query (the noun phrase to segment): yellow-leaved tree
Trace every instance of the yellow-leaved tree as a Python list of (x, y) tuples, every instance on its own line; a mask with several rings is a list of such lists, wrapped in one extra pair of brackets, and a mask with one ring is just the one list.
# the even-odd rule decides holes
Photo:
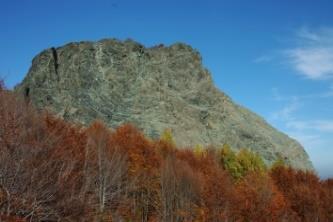
[(246, 149), (242, 149), (237, 153), (236, 153), (232, 150), (228, 144), (224, 144), (222, 148), (219, 152), (220, 164), (221, 162), (222, 167), (230, 173), (234, 179), (239, 179), (243, 177), (249, 172), (263, 172), (266, 170), (266, 166), (264, 162), (261, 157), (257, 154)]
[(167, 143), (168, 143), (173, 146), (175, 145), (175, 142), (172, 134), (172, 130), (170, 129), (165, 129), (162, 133), (160, 137), (161, 140)]

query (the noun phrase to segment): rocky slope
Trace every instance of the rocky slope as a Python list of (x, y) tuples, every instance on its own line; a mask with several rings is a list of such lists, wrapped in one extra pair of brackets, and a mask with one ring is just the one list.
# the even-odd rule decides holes
[(166, 129), (172, 130), (176, 143), (181, 146), (186, 146), (199, 144), (206, 145), (219, 145), (227, 143), (236, 149), (245, 147), (259, 152), (269, 164), (280, 156), (294, 167), (302, 169), (314, 169), (306, 153), (299, 143), (273, 128), (257, 115), (233, 102), (229, 97), (214, 86), (209, 71), (203, 67), (200, 54), (188, 45), (178, 43), (167, 47), (162, 45), (149, 48), (130, 40), (120, 41), (113, 39), (107, 39), (96, 42), (85, 42), (71, 43), (58, 48), (51, 48), (42, 52), (34, 58), (30, 70), (23, 82), (16, 87), (16, 91), (31, 99), (38, 108), (46, 108), (58, 115), (69, 120), (87, 124), (97, 118), (103, 120), (111, 127), (116, 127), (122, 123), (129, 122), (133, 123), (151, 137), (156, 138)]

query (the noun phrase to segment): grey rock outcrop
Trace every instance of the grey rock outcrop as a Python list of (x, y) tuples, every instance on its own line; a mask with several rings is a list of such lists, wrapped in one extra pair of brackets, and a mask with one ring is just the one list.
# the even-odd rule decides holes
[(275, 129), (254, 113), (234, 103), (229, 97), (214, 86), (209, 71), (203, 67), (200, 54), (188, 45), (178, 43), (167, 47), (162, 45), (146, 48), (142, 45), (131, 40), (121, 41), (113, 39), (107, 39), (96, 42), (85, 42), (71, 43), (61, 47), (48, 49), (42, 52), (34, 58), (29, 72), (24, 80), (15, 90), (29, 98), (38, 108), (46, 108), (67, 120), (88, 124), (97, 118), (102, 120), (111, 127), (116, 127), (122, 123), (131, 122), (144, 131), (146, 135), (156, 139), (165, 129), (171, 129), (176, 142), (179, 146), (187, 146), (199, 144), (206, 145), (219, 145), (227, 143), (236, 149), (247, 147), (261, 154), (267, 163), (271, 163), (278, 158), (283, 158), (294, 167), (302, 169), (313, 169), (307, 154), (299, 143)]

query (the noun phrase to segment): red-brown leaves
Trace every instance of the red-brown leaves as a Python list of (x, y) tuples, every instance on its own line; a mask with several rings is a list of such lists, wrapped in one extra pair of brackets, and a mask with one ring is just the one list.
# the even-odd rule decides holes
[[(288, 206), (282, 194), (278, 190), (275, 186), (273, 182), (270, 178), (266, 173), (250, 173), (236, 184), (235, 194), (233, 197), (234, 200), (232, 213), (234, 218), (238, 221), (291, 221), (286, 219), (294, 218), (292, 221), (297, 221), (292, 214), (291, 215), (288, 209)], [(285, 220), (281, 219), (285, 218)]]
[(152, 143), (145, 138), (143, 134), (130, 124), (126, 124), (117, 128), (115, 132), (112, 135), (112, 146), (116, 147), (122, 150), (127, 153), (129, 160), (130, 165), (129, 168), (129, 173), (133, 175), (139, 175), (143, 173), (149, 175), (154, 175), (158, 170), (160, 162), (156, 151)]
[(285, 167), (277, 167), (271, 170), (271, 176), (278, 188), (283, 194), (288, 202), (292, 211), (296, 212), (301, 221), (331, 221), (332, 217), (328, 211), (330, 211), (326, 201), (329, 199), (329, 188), (322, 184), (317, 176), (311, 172), (297, 171), (293, 169)]
[(275, 167), (271, 170), (249, 171), (237, 180), (232, 179), (232, 174), (221, 165), (219, 153), (214, 148), (204, 149), (177, 149), (174, 144), (164, 140), (152, 141), (148, 139), (132, 125), (126, 124), (113, 131), (109, 129), (101, 122), (95, 122), (87, 128), (67, 123), (44, 112), (36, 112), (29, 102), (0, 87), (0, 217), (1, 221), (86, 221), (134, 221), (155, 222), (159, 221), (172, 222), (195, 221), (202, 222), (237, 221), (321, 221), (328, 222), (333, 221), (333, 180), (320, 181), (316, 175), (310, 172), (303, 172), (280, 166)]
[(322, 182), (322, 192), (320, 198), (322, 202), (323, 208), (325, 209), (324, 214), (325, 212), (325, 216), (328, 220), (329, 221), (333, 221), (333, 183), (333, 179), (329, 179), (327, 180)]
[(204, 204), (204, 208), (206, 213), (206, 221), (221, 221), (226, 220), (229, 216), (229, 209), (231, 202), (233, 185), (231, 181), (230, 177), (227, 172), (220, 168), (215, 165), (208, 165), (208, 167), (206, 166), (202, 173), (203, 177), (203, 181), (202, 196)]

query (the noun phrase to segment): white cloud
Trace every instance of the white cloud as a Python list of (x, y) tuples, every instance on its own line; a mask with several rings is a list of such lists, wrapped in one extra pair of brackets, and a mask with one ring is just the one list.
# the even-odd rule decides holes
[(333, 76), (333, 48), (295, 48), (297, 49), (288, 50), (287, 53), (290, 59), (291, 59), (291, 63), (297, 71), (298, 71), (302, 74), (311, 79), (322, 79), (327, 78)]
[(325, 79), (333, 77), (333, 28), (323, 28), (317, 31), (311, 31), (307, 28), (303, 28), (298, 31), (297, 36), (297, 41), (299, 46), (285, 51), (286, 55), (294, 69), (304, 76), (311, 79)]

